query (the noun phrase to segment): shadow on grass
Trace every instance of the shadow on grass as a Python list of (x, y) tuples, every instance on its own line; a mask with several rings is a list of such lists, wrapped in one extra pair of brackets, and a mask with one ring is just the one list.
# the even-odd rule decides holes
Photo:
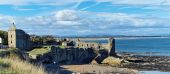
[(10, 67), (10, 63), (5, 62), (2, 60), (0, 60), (0, 68), (9, 68)]

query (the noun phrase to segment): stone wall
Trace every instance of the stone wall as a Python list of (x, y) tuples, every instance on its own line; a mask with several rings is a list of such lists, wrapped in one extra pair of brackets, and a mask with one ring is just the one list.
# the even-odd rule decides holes
[(81, 48), (91, 48), (100, 49), (100, 45), (101, 46), (99, 43), (89, 42), (82, 42), (80, 41), (76, 43), (76, 47)]
[[(75, 42), (76, 42), (76, 47), (79, 48), (94, 48), (96, 50), (103, 50), (103, 49), (107, 50), (110, 54), (111, 55), (116, 55), (115, 50), (115, 39), (113, 38), (104, 38), (107, 39), (107, 43), (93, 42), (88, 42), (82, 41), (82, 40), (78, 38)], [(90, 39), (86, 38), (86, 40), (90, 40), (88, 41), (93, 40), (97, 39), (98, 38), (93, 38), (95, 39), (89, 38)], [(100, 38), (99, 37), (99, 39), (100, 39)]]
[(96, 56), (98, 55), (96, 54), (94, 49), (88, 48), (89, 49), (77, 48), (72, 48), (74, 47), (70, 48), (66, 48), (64, 49), (57, 47), (52, 47), (53, 62), (54, 61), (57, 63), (72, 64), (70, 63), (74, 64), (73, 63), (79, 64), (77, 63), (90, 63), (95, 57)]

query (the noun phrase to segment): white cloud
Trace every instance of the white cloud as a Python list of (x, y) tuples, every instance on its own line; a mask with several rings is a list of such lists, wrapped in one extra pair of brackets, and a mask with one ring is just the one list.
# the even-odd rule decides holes
[(75, 11), (73, 10), (62, 10), (64, 11), (59, 11), (55, 13), (55, 16), (56, 20), (61, 21), (73, 21), (78, 19), (78, 16), (77, 16)]
[[(101, 13), (93, 12), (82, 11), (70, 10), (60, 10), (62, 11), (57, 11), (51, 14), (52, 15), (43, 16), (23, 17), (13, 17), (15, 18), (17, 27), (23, 29), (28, 32), (30, 33), (43, 34), (61, 34), (62, 36), (63, 32), (65, 34), (67, 33), (68, 35), (79, 34), (81, 35), (86, 34), (128, 34), (128, 32), (133, 32), (133, 34), (139, 34), (139, 31), (144, 32), (142, 31), (147, 31), (144, 33), (149, 34), (156, 33), (152, 30), (154, 29), (158, 30), (157, 29), (170, 28), (170, 23), (169, 19), (165, 18), (151, 17), (147, 17), (143, 15), (138, 15), (122, 13), (109, 13), (99, 12)], [(8, 28), (10, 25), (8, 19), (11, 17), (2, 16), (0, 17), (1, 27), (2, 25), (4, 29)], [(150, 27), (151, 29), (151, 30), (149, 29)], [(168, 29), (164, 30), (166, 31)]]

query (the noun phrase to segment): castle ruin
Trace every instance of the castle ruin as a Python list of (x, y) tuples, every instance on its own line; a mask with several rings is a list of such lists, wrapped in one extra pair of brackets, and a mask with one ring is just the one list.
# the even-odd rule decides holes
[[(92, 48), (96, 50), (99, 50), (104, 49), (108, 51), (109, 54), (110, 52), (110, 55), (114, 55), (115, 53), (115, 39), (113, 38), (103, 38), (107, 40), (107, 43), (95, 42), (89, 40), (95, 40), (95, 38), (92, 39), (88, 38), (90, 39), (86, 38), (87, 39), (91, 42), (85, 41), (87, 40), (82, 40), (78, 38), (76, 42), (75, 47), (82, 48)], [(99, 37), (99, 39), (100, 39), (100, 38)], [(96, 41), (97, 41), (97, 40), (96, 39)]]

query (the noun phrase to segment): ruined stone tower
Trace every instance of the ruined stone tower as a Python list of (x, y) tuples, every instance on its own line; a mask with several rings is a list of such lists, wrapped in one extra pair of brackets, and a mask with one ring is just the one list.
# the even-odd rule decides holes
[(115, 39), (113, 38), (109, 38), (109, 44), (108, 42), (110, 49), (110, 50), (109, 53), (110, 51), (110, 56), (115, 56), (116, 55), (115, 50)]
[(14, 23), (11, 24), (13, 25), (9, 28), (8, 33), (8, 46), (11, 48), (17, 48), (21, 50), (27, 50), (31, 49), (31, 45), (30, 36), (23, 31), (24, 30), (16, 29), (16, 27)]

